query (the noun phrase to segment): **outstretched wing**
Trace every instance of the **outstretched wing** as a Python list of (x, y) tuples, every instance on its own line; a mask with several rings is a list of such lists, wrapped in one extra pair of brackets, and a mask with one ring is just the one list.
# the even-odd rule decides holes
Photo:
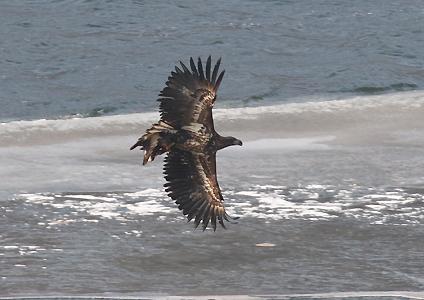
[(178, 208), (183, 211), (183, 214), (187, 216), (188, 221), (192, 221), (193, 217), (196, 229), (201, 222), (204, 231), (210, 221), (215, 232), (217, 219), (221, 226), (225, 228), (223, 220), (229, 221), (222, 203), (223, 199), (216, 177), (216, 163), (215, 152), (210, 152), (199, 155), (183, 150), (174, 149), (170, 151), (165, 159), (165, 164), (164, 168), (165, 178), (168, 181), (165, 186), (169, 196), (178, 203)]
[(212, 115), (212, 109), (216, 100), (216, 93), (218, 89), (225, 72), (225, 70), (221, 72), (217, 79), (221, 59), (218, 60), (214, 68), (211, 77), (211, 56), (209, 56), (206, 65), (206, 72), (204, 73), (201, 59), (199, 56), (197, 67), (191, 57), (190, 62), (191, 71), (180, 61), (182, 70), (175, 66), (176, 72), (172, 72), (166, 83), (167, 87), (164, 88), (158, 96), (164, 97), (157, 100), (161, 102), (160, 109), (161, 119), (175, 128), (179, 128), (183, 127), (194, 132), (209, 133), (214, 131)]

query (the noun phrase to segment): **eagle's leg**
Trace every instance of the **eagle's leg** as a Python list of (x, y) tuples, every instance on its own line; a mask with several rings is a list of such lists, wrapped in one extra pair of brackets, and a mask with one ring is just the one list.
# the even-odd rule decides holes
[(155, 157), (169, 151), (171, 147), (176, 143), (172, 141), (172, 137), (177, 131), (173, 127), (162, 121), (161, 120), (158, 124), (154, 124), (151, 128), (147, 130), (145, 134), (130, 148), (131, 150), (139, 146), (144, 152), (143, 166), (148, 162), (153, 161)]

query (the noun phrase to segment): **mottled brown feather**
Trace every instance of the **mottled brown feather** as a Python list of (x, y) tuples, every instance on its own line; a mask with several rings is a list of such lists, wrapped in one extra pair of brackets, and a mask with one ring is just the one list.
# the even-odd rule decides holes
[[(215, 152), (207, 153), (201, 155), (197, 155), (187, 151), (177, 150), (171, 150), (165, 160), (164, 173), (165, 175), (167, 191), (170, 191), (169, 196), (176, 201), (178, 207), (187, 217), (189, 221), (193, 219), (196, 227), (201, 223), (204, 230), (211, 219), (213, 224), (216, 224), (216, 217), (220, 220), (225, 216), (225, 211), (222, 202), (223, 198), (216, 177), (216, 167)], [(190, 186), (190, 191), (186, 190), (185, 184)]]
[(197, 123), (205, 126), (207, 132), (213, 132), (212, 109), (216, 100), (216, 93), (225, 71), (221, 72), (216, 83), (215, 80), (219, 71), (220, 59), (218, 61), (213, 70), (212, 78), (210, 78), (211, 60), (209, 55), (206, 65), (206, 79), (204, 72), (201, 59), (199, 58), (197, 66), (192, 58), (190, 60), (191, 73), (184, 63), (180, 62), (182, 70), (176, 67), (176, 72), (172, 72), (166, 83), (167, 86), (159, 94), (162, 98), (157, 100), (161, 102), (160, 109), (161, 119), (176, 128), (188, 125), (192, 123)]
[(145, 152), (144, 163), (153, 160), (156, 155), (168, 152), (164, 166), (164, 174), (167, 182), (164, 186), (168, 196), (172, 198), (189, 221), (194, 220), (195, 229), (201, 224), (204, 231), (210, 223), (215, 232), (217, 221), (225, 229), (224, 220), (229, 221), (222, 202), (223, 198), (218, 183), (216, 173), (216, 152), (220, 149), (236, 144), (241, 145), (241, 141), (231, 137), (223, 137), (215, 132), (212, 115), (212, 109), (215, 104), (217, 91), (225, 73), (223, 70), (218, 76), (221, 59), (216, 62), (211, 75), (211, 59), (209, 55), (204, 70), (202, 61), (199, 57), (197, 64), (190, 57), (190, 70), (184, 63), (180, 62), (182, 68), (176, 67), (166, 83), (166, 87), (160, 92), (160, 121), (147, 131), (131, 149), (140, 146)]

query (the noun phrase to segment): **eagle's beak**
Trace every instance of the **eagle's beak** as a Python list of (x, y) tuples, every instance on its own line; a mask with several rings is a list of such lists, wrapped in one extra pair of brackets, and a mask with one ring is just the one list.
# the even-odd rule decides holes
[(233, 145), (238, 145), (242, 146), (243, 144), (241, 140), (236, 139), (233, 143)]

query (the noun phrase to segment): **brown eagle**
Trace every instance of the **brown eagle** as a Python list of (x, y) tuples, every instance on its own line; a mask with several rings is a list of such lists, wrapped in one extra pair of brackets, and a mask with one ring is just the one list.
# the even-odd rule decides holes
[(160, 121), (152, 126), (130, 149), (140, 146), (144, 153), (143, 165), (164, 153), (169, 152), (165, 158), (164, 171), (166, 182), (165, 186), (168, 196), (172, 198), (190, 222), (193, 218), (196, 229), (201, 222), (204, 231), (210, 221), (215, 232), (217, 220), (225, 228), (224, 219), (230, 222), (223, 206), (223, 198), (217, 181), (216, 168), (216, 151), (232, 145), (242, 145), (241, 141), (233, 137), (223, 137), (215, 131), (212, 114), (212, 109), (216, 101), (216, 93), (226, 70), (218, 74), (221, 59), (218, 60), (211, 74), (211, 56), (209, 56), (206, 63), (206, 69), (204, 74), (201, 58), (199, 56), (197, 68), (192, 58), (190, 58), (191, 71), (180, 61), (182, 69), (175, 67), (176, 72), (172, 72), (166, 83), (166, 87), (160, 92)]

